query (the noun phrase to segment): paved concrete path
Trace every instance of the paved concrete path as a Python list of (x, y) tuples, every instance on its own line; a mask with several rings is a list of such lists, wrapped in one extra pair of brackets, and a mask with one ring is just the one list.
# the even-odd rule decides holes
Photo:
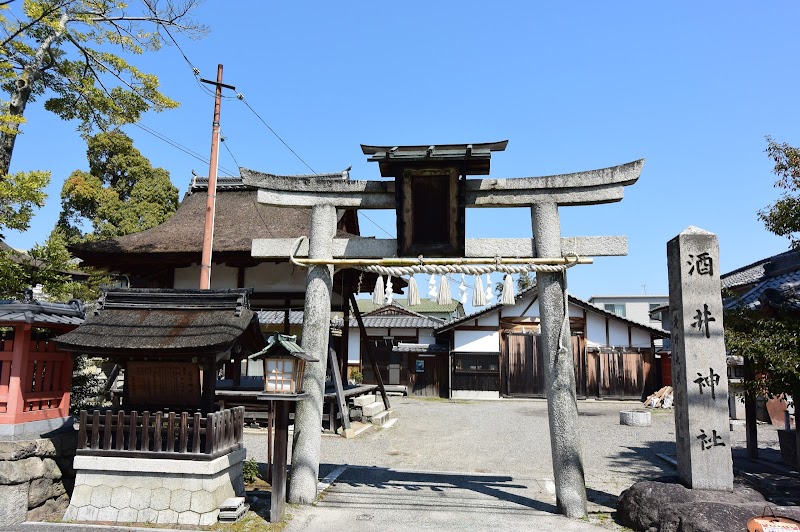
[(487, 474), (400, 470), (381, 467), (350, 466), (346, 469), (326, 491), (315, 506), (294, 508), (286, 532), (310, 532), (320, 530), (339, 530), (353, 532), (381, 530), (403, 531), (435, 530), (473, 531), (497, 530), (512, 531), (551, 530), (583, 532), (607, 529), (579, 520), (571, 520), (557, 514), (554, 497), (549, 493), (547, 483), (536, 479)]

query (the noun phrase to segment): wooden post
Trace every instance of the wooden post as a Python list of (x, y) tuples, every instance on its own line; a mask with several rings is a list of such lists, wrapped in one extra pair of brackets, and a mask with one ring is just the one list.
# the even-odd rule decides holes
[(30, 377), (27, 373), (28, 364), (26, 360), (30, 347), (30, 342), (32, 330), (30, 324), (23, 324), (15, 327), (15, 332), (10, 376), (8, 392), (7, 412), (15, 416), (19, 416), (23, 413), (24, 405), (23, 389), (31, 385), (27, 381)]
[(203, 380), (201, 404), (201, 410), (205, 413), (210, 413), (214, 411), (215, 390), (216, 382), (216, 365), (213, 357), (208, 357), (203, 363)]
[(349, 345), (350, 331), (349, 325), (350, 315), (350, 296), (352, 289), (350, 282), (351, 276), (342, 274), (345, 281), (342, 295), (343, 307), (343, 324), (341, 340), (341, 355), (340, 366), (341, 380), (342, 384), (346, 384), (348, 377)]
[[(345, 403), (341, 376), (339, 372), (339, 367), (335, 351), (331, 348), (329, 348), (329, 362), (332, 373), (335, 390), (336, 404), (337, 407), (331, 415), (335, 416), (335, 410), (339, 411), (342, 417), (343, 430), (350, 430), (349, 413)], [(330, 426), (335, 434), (336, 431), (335, 417), (330, 420)]]
[(368, 357), (379, 387), (385, 407), (388, 411), (390, 407), (388, 396), (385, 389), (383, 381), (373, 355), (370, 343), (366, 340), (367, 336), (366, 331), (360, 311), (358, 308), (355, 296), (351, 293), (350, 298), (352, 303), (354, 312), (358, 323), (361, 336), (364, 340), (365, 350)]
[[(759, 453), (758, 448), (758, 433), (756, 413), (757, 409), (756, 397), (754, 393), (747, 391), (745, 393), (745, 419), (746, 441), (747, 456), (750, 458), (758, 458)], [(751, 380), (755, 377), (751, 361), (745, 358), (744, 365), (745, 378)]]
[(282, 400), (272, 401), (276, 406), (275, 415), (274, 463), (272, 469), (270, 516), (270, 522), (282, 522), (284, 518), (286, 499), (286, 479), (288, 440), (289, 408), (289, 402)]

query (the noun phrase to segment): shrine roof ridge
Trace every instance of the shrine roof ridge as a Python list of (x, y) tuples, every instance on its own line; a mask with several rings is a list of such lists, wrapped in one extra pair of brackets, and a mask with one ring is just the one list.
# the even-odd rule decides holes
[(398, 145), (378, 146), (361, 144), (362, 153), (366, 155), (378, 155), (387, 156), (420, 152), (424, 154), (428, 152), (461, 152), (463, 153), (481, 151), (487, 152), (492, 151), (504, 151), (508, 144), (508, 140), (494, 142), (480, 143), (444, 144), (404, 145)]
[(243, 309), (249, 309), (249, 296), (253, 293), (253, 288), (227, 289), (161, 289), (138, 288), (108, 288), (103, 290), (98, 302), (98, 311), (106, 309), (137, 309), (141, 308), (162, 310), (167, 309), (208, 310), (232, 310), (239, 315)]

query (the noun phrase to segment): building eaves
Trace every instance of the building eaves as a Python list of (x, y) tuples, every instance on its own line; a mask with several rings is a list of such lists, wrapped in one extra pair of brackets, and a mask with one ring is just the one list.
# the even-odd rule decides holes
[(401, 342), (392, 349), (393, 352), (410, 353), (430, 353), (434, 354), (443, 353), (449, 353), (449, 349), (448, 345), (442, 344), (433, 344), (407, 343)]
[[(407, 298), (394, 298), (393, 303), (397, 306), (404, 308), (419, 314), (434, 313), (451, 313), (457, 311), (461, 303), (457, 300), (452, 299), (450, 303), (441, 305), (428, 299), (422, 299), (419, 305), (409, 306)], [(373, 303), (371, 299), (357, 299), (358, 306), (362, 313), (371, 312), (380, 307)]]
[[(260, 325), (264, 326), (283, 325), (285, 322), (285, 311), (281, 310), (260, 310), (256, 312)], [(289, 312), (289, 324), (298, 326), (303, 324), (304, 311), (295, 311), (293, 310)]]
[(0, 300), (0, 323), (29, 323), (35, 325), (80, 325), (84, 320), (85, 315), (82, 301), (75, 300), (67, 304), (53, 303), (37, 301), (23, 302), (12, 300)]
[(790, 250), (785, 252), (768, 257), (721, 275), (720, 277), (722, 289), (731, 288), (756, 283), (760, 281), (769, 274), (770, 265), (781, 265), (778, 269), (784, 269), (782, 266), (786, 265), (800, 268), (800, 254), (794, 250)]
[[(569, 301), (582, 308), (596, 312), (608, 317), (645, 329), (658, 337), (666, 338), (670, 338), (670, 333), (659, 327), (655, 327), (622, 317), (607, 311), (603, 308), (592, 304), (570, 295)], [(479, 318), (492, 313), (504, 306), (501, 302), (478, 311), (464, 317), (448, 321), (436, 329), (436, 333), (440, 333), (454, 328), (462, 324)], [(533, 292), (534, 301), (538, 296), (536, 289), (536, 284), (520, 292), (515, 298), (515, 303)]]
[[(498, 302), (470, 314), (452, 319), (439, 326), (436, 330), (437, 333), (444, 332), (453, 328), (459, 325), (479, 318), (492, 313), (498, 309), (505, 306), (503, 303), (498, 301)], [(519, 301), (532, 292), (536, 292), (536, 283), (534, 282), (531, 286), (519, 292), (515, 297), (515, 303)]]
[(769, 291), (776, 291), (782, 295), (791, 308), (795, 303), (791, 302), (796, 298), (792, 295), (800, 290), (800, 270), (768, 278), (759, 283), (739, 298), (727, 301), (724, 306), (727, 309), (743, 306), (752, 309), (756, 309), (760, 307), (762, 297)]

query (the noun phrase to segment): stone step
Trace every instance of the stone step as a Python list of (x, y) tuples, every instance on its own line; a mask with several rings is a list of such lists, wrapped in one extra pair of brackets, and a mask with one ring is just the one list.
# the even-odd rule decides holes
[(357, 407), (362, 407), (375, 402), (376, 400), (376, 394), (368, 394), (366, 395), (357, 396), (353, 400), (353, 405)]
[(375, 401), (362, 407), (362, 416), (366, 418), (370, 418), (384, 411), (385, 407), (382, 401)]
[(374, 425), (378, 426), (382, 426), (389, 422), (392, 418), (391, 419), (392, 410), (385, 410), (375, 415), (370, 418), (370, 422)]

